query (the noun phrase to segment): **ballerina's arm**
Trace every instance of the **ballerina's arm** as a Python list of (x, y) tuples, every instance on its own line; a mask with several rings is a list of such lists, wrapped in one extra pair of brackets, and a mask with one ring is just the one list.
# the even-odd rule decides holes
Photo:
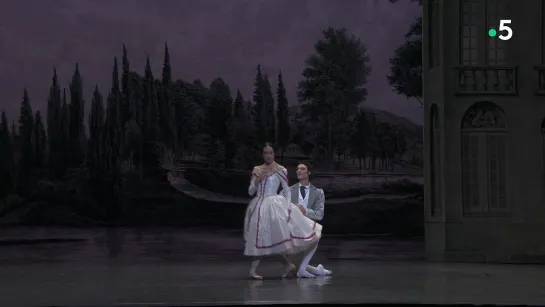
[(255, 168), (254, 171), (253, 170), (252, 175), (249, 187), (248, 188), (248, 193), (250, 196), (254, 196), (255, 195), (257, 190), (256, 183), (256, 178), (254, 174), (255, 172)]
[(289, 201), (287, 202), (291, 202), (291, 190), (289, 186), (288, 173), (287, 169), (286, 168), (282, 168), (278, 173), (279, 174), (282, 188), (281, 194)]
[(250, 196), (254, 196), (256, 193), (257, 189), (255, 183), (255, 179), (256, 178), (252, 177), (250, 184), (248, 188), (248, 193)]

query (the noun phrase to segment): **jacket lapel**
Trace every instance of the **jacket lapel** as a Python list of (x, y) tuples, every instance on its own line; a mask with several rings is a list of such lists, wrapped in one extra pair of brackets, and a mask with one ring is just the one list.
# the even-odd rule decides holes
[(314, 207), (314, 203), (316, 196), (316, 187), (311, 184), (310, 183), (309, 190), (308, 201), (307, 208), (313, 209)]

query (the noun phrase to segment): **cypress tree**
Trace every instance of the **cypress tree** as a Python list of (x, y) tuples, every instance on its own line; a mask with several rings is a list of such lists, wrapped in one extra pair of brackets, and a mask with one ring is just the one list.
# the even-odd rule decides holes
[(59, 164), (62, 163), (62, 148), (65, 144), (61, 143), (60, 136), (62, 132), (60, 127), (61, 123), (61, 93), (56, 70), (53, 71), (52, 84), (50, 88), (47, 106), (47, 118), (48, 154), (49, 170), (50, 178), (57, 179), (59, 175)]
[(281, 72), (278, 75), (277, 98), (277, 110), (276, 114), (278, 122), (278, 138), (277, 143), (281, 150), (281, 160), (283, 162), (284, 150), (288, 144), (289, 146), (290, 130), (289, 113), (288, 102)]
[(176, 116), (177, 112), (173, 95), (172, 75), (168, 45), (165, 42), (164, 58), (163, 63), (162, 74), (161, 93), (159, 107), (160, 121), (161, 135), (165, 144), (169, 145), (174, 148), (177, 146), (178, 140), (177, 142)]
[(233, 127), (234, 139), (239, 157), (242, 150), (242, 146), (251, 144), (244, 144), (248, 142), (247, 141), (248, 130), (246, 109), (245, 102), (240, 90), (237, 90), (235, 101), (234, 100), (233, 117), (232, 121), (233, 123)]
[(97, 86), (96, 86), (94, 91), (89, 119), (89, 134), (88, 157), (89, 162), (92, 168), (96, 170), (102, 166), (103, 161), (103, 146), (104, 144), (103, 135), (105, 115), (103, 102), (103, 98)]
[(14, 149), (6, 114), (3, 110), (1, 115), (0, 130), (0, 197), (4, 197), (14, 191), (14, 173), (15, 169), (13, 153)]
[(104, 139), (106, 143), (107, 166), (109, 170), (115, 170), (119, 166), (119, 162), (121, 145), (120, 107), (120, 90), (118, 66), (117, 58), (114, 58), (114, 62), (112, 74), (112, 85), (107, 100), (105, 132)]
[(60, 144), (64, 144), (59, 150), (60, 154), (59, 154), (61, 161), (58, 169), (60, 177), (64, 176), (67, 168), (69, 167), (71, 155), (70, 138), (70, 107), (67, 101), (66, 89), (63, 89), (60, 117), (60, 132), (58, 136)]
[(32, 176), (35, 164), (35, 160), (33, 150), (34, 115), (31, 106), (27, 90), (24, 89), (19, 118), (19, 144), (20, 150), (18, 175), (17, 182), (17, 186), (18, 190), (21, 195), (27, 195), (30, 191)]
[(77, 63), (75, 69), (69, 88), (70, 90), (70, 103), (69, 108), (70, 112), (69, 127), (69, 138), (70, 158), (69, 162), (71, 167), (78, 166), (83, 162), (84, 154), (82, 141), (85, 137), (84, 126), (84, 110), (83, 87), (83, 83), (79, 69), (79, 65)]
[(146, 65), (144, 79), (144, 100), (145, 112), (144, 127), (146, 142), (154, 142), (157, 140), (158, 130), (158, 108), (157, 93), (156, 89), (158, 84), (156, 84), (153, 75), (150, 62), (148, 56), (146, 60)]
[(164, 86), (169, 85), (171, 85), (172, 81), (172, 77), (170, 60), (169, 49), (167, 43), (165, 43), (163, 67), (162, 70), (162, 83)]
[(127, 121), (128, 121), (131, 116), (131, 102), (132, 104), (131, 98), (132, 98), (130, 76), (130, 65), (125, 44), (123, 44), (122, 66), (121, 87), (121, 91), (122, 95), (120, 111), (121, 113), (121, 120), (122, 128)]
[(12, 145), (15, 145), (15, 141), (16, 143), (18, 140), (18, 135), (16, 126), (15, 121), (13, 121), (11, 126), (11, 130), (10, 134), (12, 142)]
[(264, 112), (264, 126), (266, 133), (266, 140), (272, 142), (276, 142), (276, 131), (275, 108), (275, 104), (271, 85), (268, 76), (265, 74), (263, 78), (263, 87), (262, 87), (264, 107), (265, 111)]
[(36, 111), (34, 122), (33, 145), (35, 162), (36, 169), (41, 169), (45, 166), (46, 162), (46, 158), (47, 138), (45, 129), (40, 111)]
[(253, 94), (254, 110), (253, 114), (255, 127), (256, 127), (256, 137), (258, 142), (267, 142), (266, 117), (266, 110), (263, 92), (263, 78), (260, 65), (257, 65), (257, 71), (256, 76), (254, 82), (254, 89)]
[(246, 112), (244, 104), (244, 100), (240, 90), (237, 90), (236, 97), (234, 103), (234, 109), (233, 114), (234, 112), (234, 118), (238, 121), (245, 121), (246, 116)]

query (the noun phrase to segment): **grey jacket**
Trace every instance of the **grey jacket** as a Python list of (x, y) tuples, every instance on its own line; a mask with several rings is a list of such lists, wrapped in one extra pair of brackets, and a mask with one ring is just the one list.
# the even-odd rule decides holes
[[(323, 190), (315, 187), (314, 185), (310, 184), (309, 188), (308, 203), (306, 210), (306, 216), (311, 219), (317, 221), (321, 221), (324, 216), (324, 210), (325, 196)], [(299, 183), (291, 186), (291, 202), (297, 205), (299, 201), (298, 202), (299, 190)]]

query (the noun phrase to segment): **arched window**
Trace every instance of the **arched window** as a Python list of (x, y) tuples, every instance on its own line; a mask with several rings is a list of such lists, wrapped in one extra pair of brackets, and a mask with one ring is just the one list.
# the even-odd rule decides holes
[(463, 205), (464, 213), (489, 213), (504, 212), (509, 209), (508, 198), (507, 159), (507, 146), (506, 141), (507, 133), (504, 114), (503, 110), (491, 102), (478, 102), (468, 109), (462, 119), (462, 163)]
[(431, 200), (430, 213), (432, 217), (437, 216), (439, 213), (441, 206), (440, 164), (440, 141), (439, 118), (439, 114), (437, 104), (432, 104), (430, 112), (430, 123), (431, 127), (430, 132), (430, 157), (431, 193)]

